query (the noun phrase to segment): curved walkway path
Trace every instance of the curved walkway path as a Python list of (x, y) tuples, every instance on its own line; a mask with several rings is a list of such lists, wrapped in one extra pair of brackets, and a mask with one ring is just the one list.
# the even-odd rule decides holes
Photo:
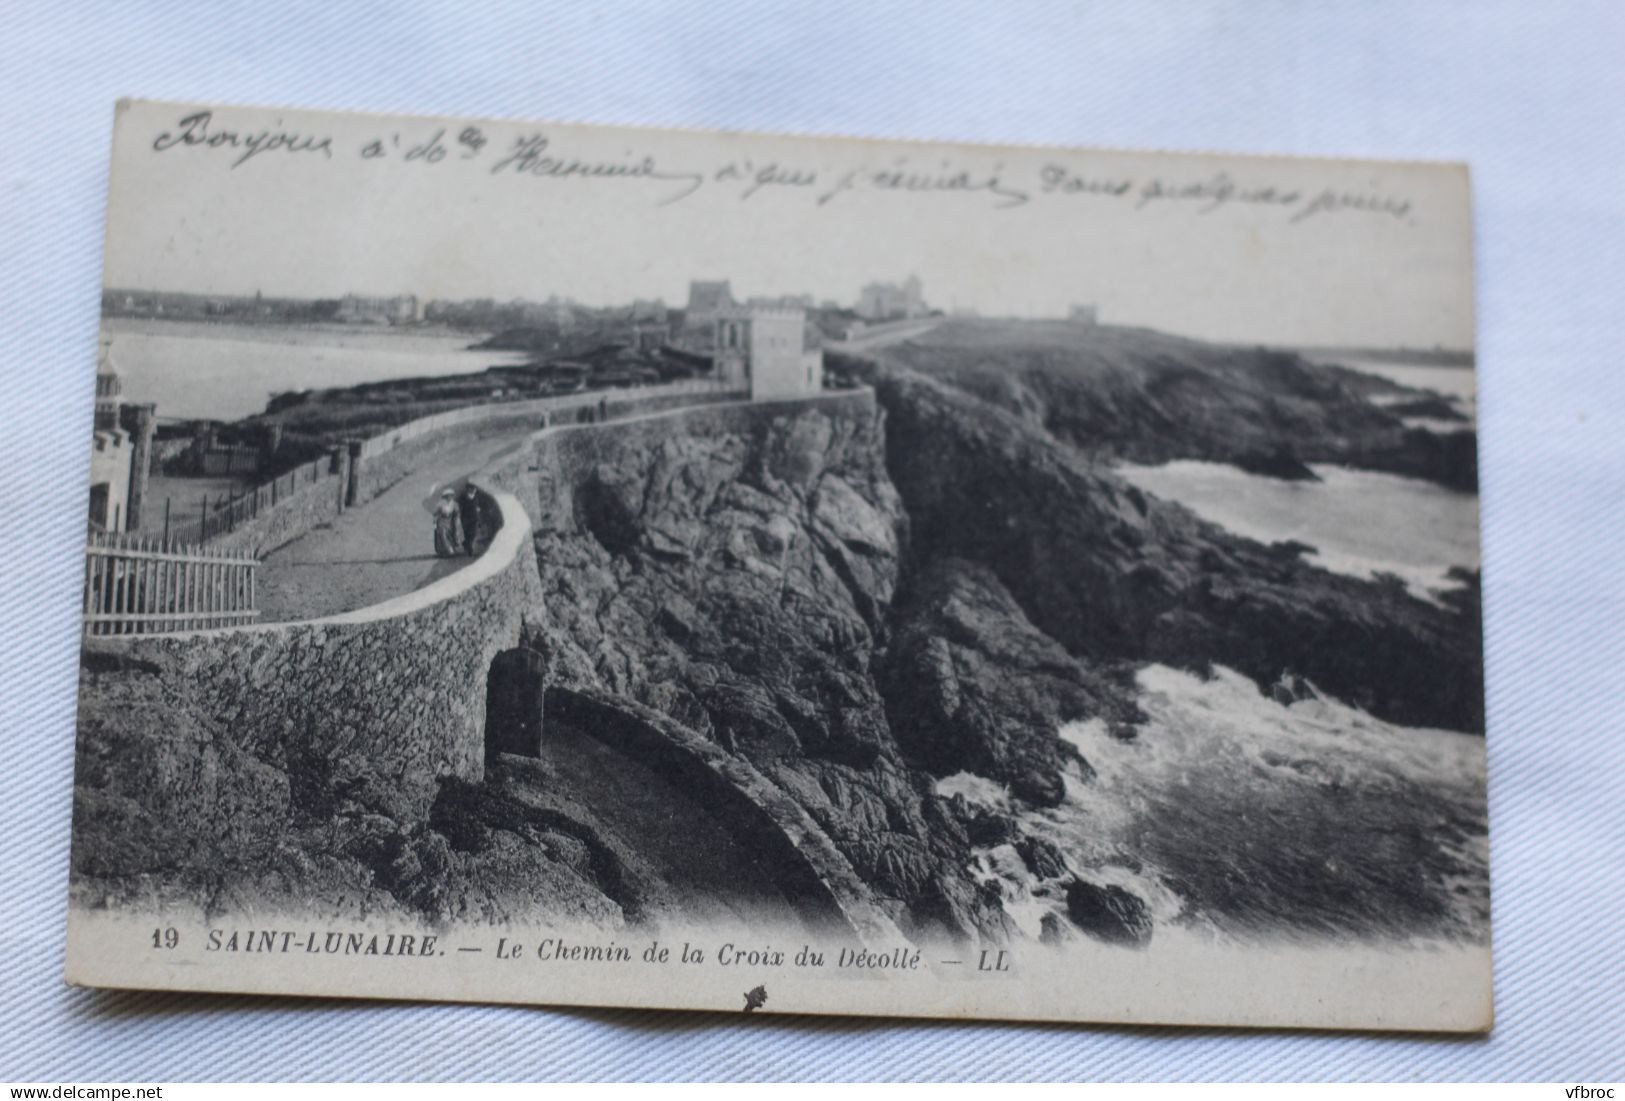
[(390, 488), (364, 504), (344, 511), (329, 525), (317, 529), (268, 554), (258, 572), (259, 623), (317, 618), (363, 608), (423, 587), (473, 562), (470, 557), (441, 558), (434, 555), (432, 510), (443, 488), (460, 489), (467, 477), (520, 446), (536, 429), (532, 425), (502, 436), (481, 438), (437, 453)]
[(921, 319), (918, 324), (876, 334), (860, 335), (848, 340), (840, 341), (826, 341), (825, 347), (831, 350), (849, 353), (860, 353), (913, 339), (930, 331), (942, 323), (942, 318)]
[[(467, 556), (440, 558), (434, 554), (432, 511), (443, 488), (460, 490), (469, 477), (522, 447), (539, 430), (534, 424), (498, 436), (487, 436), (436, 452), (392, 487), (363, 504), (346, 510), (329, 525), (322, 526), (266, 555), (257, 578), (260, 624), (321, 618), (369, 607), (427, 586), (476, 560)], [(582, 425), (560, 423), (547, 431), (639, 422), (741, 403), (738, 397), (620, 415)], [(838, 389), (804, 399), (837, 398), (851, 392)]]

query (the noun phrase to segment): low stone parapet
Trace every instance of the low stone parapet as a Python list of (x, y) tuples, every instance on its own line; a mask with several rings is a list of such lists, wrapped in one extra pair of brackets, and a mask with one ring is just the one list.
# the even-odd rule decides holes
[[(110, 663), (143, 668), (159, 680), (136, 706), (185, 712), (184, 721), (204, 728), (252, 756), (330, 792), (367, 776), (396, 785), (404, 802), (425, 813), (442, 777), (483, 778), (487, 671), (497, 653), (519, 644), (526, 609), (533, 607), (538, 580), (528, 518), (512, 494), (491, 489), (486, 505), (502, 522), (485, 553), (467, 567), (417, 591), (362, 610), (316, 620), (138, 638), (87, 640), (87, 667)], [(87, 683), (81, 707), (93, 712), (99, 707), (94, 681)]]
[(261, 505), (223, 534), (207, 539), (211, 546), (248, 550), (261, 557), (321, 526), (332, 522), (346, 507), (362, 506), (435, 457), (436, 453), (474, 440), (538, 430), (557, 424), (594, 423), (691, 405), (745, 397), (708, 380), (688, 380), (639, 390), (595, 391), (522, 401), (491, 403), (464, 407), (420, 418), (359, 442), (332, 461), (331, 468), (313, 483), (301, 485), (270, 504)]

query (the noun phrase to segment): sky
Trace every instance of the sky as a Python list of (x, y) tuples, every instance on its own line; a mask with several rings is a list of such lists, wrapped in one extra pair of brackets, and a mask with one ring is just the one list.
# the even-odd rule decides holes
[(596, 306), (654, 297), (680, 306), (691, 279), (729, 279), (737, 297), (802, 293), (851, 305), (864, 284), (918, 275), (931, 306), (1002, 316), (1055, 317), (1077, 302), (1097, 305), (1103, 323), (1141, 325), (1216, 340), (1280, 344), (1467, 348), (1474, 342), (1468, 174), (1458, 165), (1205, 156), (805, 138), (262, 110), (139, 102), (120, 105), (114, 143), (103, 283), (109, 287), (314, 298), (355, 294), (542, 300), (554, 294)]

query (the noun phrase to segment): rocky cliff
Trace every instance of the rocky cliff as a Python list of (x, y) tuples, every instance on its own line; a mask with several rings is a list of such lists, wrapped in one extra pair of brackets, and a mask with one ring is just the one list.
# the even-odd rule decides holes
[(1303, 562), (1294, 544), (1265, 545), (1224, 531), (1127, 484), (1101, 463), (1015, 414), (937, 380), (894, 366), (873, 370), (880, 400), (888, 411), (888, 468), (909, 510), (915, 562), (946, 556), (978, 562), (991, 571), (1033, 625), (1075, 657), (1097, 662), (1156, 661), (1199, 669), (1216, 660), (1248, 674), (1265, 688), (1289, 673), (1304, 676), (1343, 700), (1401, 724), (1481, 731), (1483, 702), (1476, 589), (1448, 609), (1413, 598), (1400, 587), (1333, 574)]
[(536, 546), (546, 605), (531, 645), (546, 653), (555, 686), (602, 690), (658, 710), (757, 769), (809, 814), (904, 931), (1002, 934), (1005, 922), (998, 902), (966, 877), (970, 839), (894, 735), (876, 670), (887, 643), (907, 524), (902, 504), (886, 472), (883, 419), (871, 399), (839, 400), (697, 416), (628, 432), (568, 434), (539, 449), (536, 467)]

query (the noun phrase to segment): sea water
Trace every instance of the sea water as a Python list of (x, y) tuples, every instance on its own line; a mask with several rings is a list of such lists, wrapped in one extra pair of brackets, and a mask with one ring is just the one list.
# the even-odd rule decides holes
[(160, 418), (233, 420), (263, 411), (269, 398), (278, 392), (346, 386), (399, 378), (439, 377), (476, 372), (494, 364), (518, 362), (524, 357), (510, 353), (467, 350), (479, 338), (461, 333), (410, 331), (370, 327), (322, 327), (260, 326), (109, 318), (103, 325), (103, 336), (112, 340), (112, 356), (123, 377), (124, 400), (134, 403), (155, 402)]
[[(1423, 417), (1403, 417), (1402, 422), (1410, 427), (1426, 428), (1439, 434), (1473, 429), (1476, 423), (1476, 371), (1470, 367), (1412, 363), (1369, 359), (1343, 358), (1329, 361), (1365, 373), (1379, 376), (1413, 389), (1431, 392), (1447, 400), (1463, 420), (1451, 420)], [(1412, 395), (1379, 395), (1371, 399), (1378, 404), (1393, 404), (1414, 400)]]
[(1203, 518), (1237, 534), (1263, 542), (1294, 540), (1316, 548), (1307, 558), (1324, 569), (1368, 579), (1382, 573), (1400, 577), (1410, 592), (1422, 599), (1437, 601), (1437, 593), (1461, 586), (1446, 575), (1454, 566), (1473, 571), (1479, 567), (1478, 497), (1399, 475), (1318, 464), (1311, 467), (1321, 481), (1287, 481), (1248, 473), (1230, 465), (1199, 461), (1176, 461), (1157, 466), (1119, 465), (1116, 470), (1129, 482), (1152, 495), (1184, 505)]
[(1342, 358), (1334, 361), (1341, 365), (1364, 373), (1378, 375), (1411, 388), (1432, 391), (1442, 396), (1462, 402), (1470, 403), (1476, 399), (1476, 372), (1469, 366), (1447, 366), (1372, 359)]

